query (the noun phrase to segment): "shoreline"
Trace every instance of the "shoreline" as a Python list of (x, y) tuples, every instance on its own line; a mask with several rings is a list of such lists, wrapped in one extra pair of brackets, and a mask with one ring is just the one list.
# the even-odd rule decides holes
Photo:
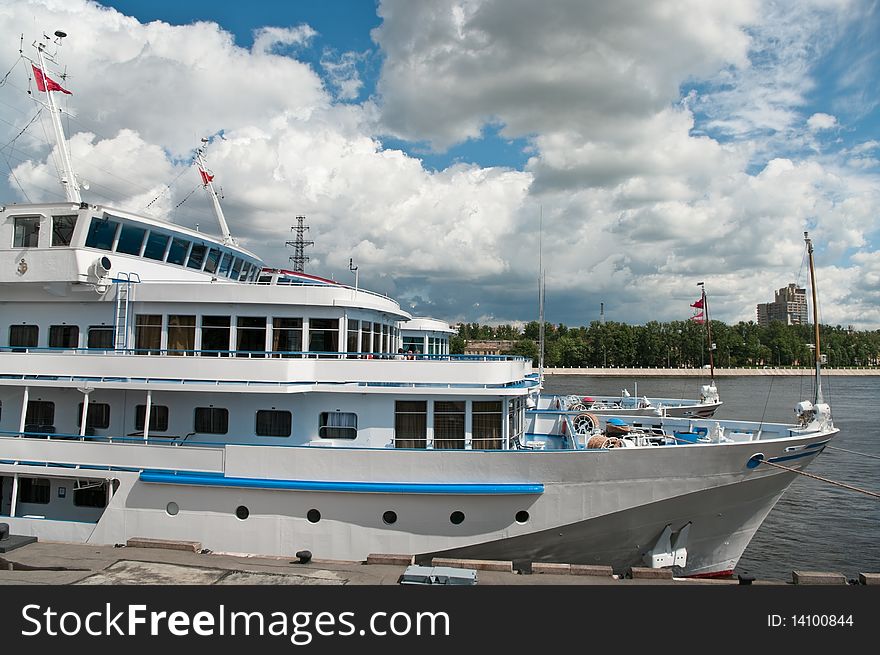
[[(561, 375), (576, 375), (602, 377), (695, 377), (710, 378), (709, 369), (695, 368), (660, 368), (640, 367), (626, 368), (612, 367), (608, 368), (558, 367), (558, 368), (544, 368), (544, 376)], [(714, 377), (781, 376), (815, 376), (815, 370), (811, 368), (766, 367), (762, 368), (716, 367), (714, 371)], [(880, 368), (823, 368), (822, 376), (880, 376)]]

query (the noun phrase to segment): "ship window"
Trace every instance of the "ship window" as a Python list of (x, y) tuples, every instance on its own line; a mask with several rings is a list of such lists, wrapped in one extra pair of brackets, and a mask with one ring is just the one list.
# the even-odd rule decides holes
[(339, 322), (338, 319), (325, 319), (311, 318), (309, 324), (309, 352), (330, 352), (334, 353), (338, 352), (339, 331), (338, 326)]
[(23, 477), (19, 479), (19, 502), (25, 503), (42, 504), (48, 504), (50, 499), (50, 480), (42, 478), (31, 478)]
[[(169, 410), (168, 406), (156, 405), (151, 404), (150, 411), (150, 417), (149, 432), (164, 432), (168, 430), (169, 416)], [(143, 431), (146, 412), (146, 405), (136, 405), (135, 430), (139, 431)]]
[(143, 255), (146, 258), (159, 261), (164, 261), (166, 251), (170, 239), (169, 235), (164, 234), (157, 232), (151, 232), (147, 240)]
[(74, 487), (73, 495), (74, 505), (80, 507), (102, 508), (107, 506), (107, 481), (78, 480)]
[(230, 279), (237, 280), (240, 274), (243, 261), (235, 256), (232, 261), (231, 269), (229, 275)]
[[(359, 333), (360, 321), (349, 319), (347, 327), (347, 338), (346, 349), (348, 353), (355, 353), (360, 349), (358, 348), (359, 342)], [(349, 357), (357, 357), (353, 354), (350, 354)]]
[(228, 276), (230, 266), (233, 256), (229, 253), (223, 252), (222, 257), (218, 270), (218, 274), (222, 276)]
[(226, 434), (228, 431), (228, 410), (224, 408), (206, 407), (196, 407), (195, 412), (194, 431), (198, 433), (217, 434)]
[(202, 332), (201, 354), (209, 356), (229, 356), (230, 340), (230, 326), (231, 324), (229, 316), (202, 316)]
[(119, 224), (117, 221), (112, 221), (102, 218), (93, 217), (90, 226), (85, 246), (104, 250), (111, 250)]
[(294, 353), (300, 353), (302, 350), (302, 327), (303, 323), (302, 318), (273, 318), (273, 351), (283, 353), (283, 357), (292, 357)]
[(521, 444), (524, 434), (524, 416), (525, 402), (523, 398), (516, 398), (510, 400), (508, 407), (508, 431), (511, 444)]
[(196, 315), (169, 315), (168, 320), (168, 343), (167, 347), (169, 355), (175, 355), (192, 354), (195, 348)]
[(77, 219), (77, 215), (65, 215), (61, 216), (52, 216), (52, 237), (51, 246), (55, 247), (60, 246), (69, 246), (71, 242)]
[[(87, 411), (86, 424), (86, 428), (103, 429), (108, 429), (110, 422), (110, 408), (109, 404), (103, 403), (89, 403)], [(79, 403), (77, 414), (77, 427), (81, 427), (81, 422), (83, 403)]]
[(214, 274), (217, 270), (218, 265), (221, 254), (221, 251), (215, 248), (211, 248), (208, 252), (204, 268), (205, 273)]
[(14, 217), (14, 233), (13, 248), (32, 247), (38, 247), (40, 223), (40, 217), (20, 217)]
[(411, 351), (416, 354), (423, 354), (423, 347), (424, 343), (422, 337), (412, 337), (404, 336), (402, 341), (403, 343), (403, 349), (406, 351)]
[(173, 264), (183, 265), (187, 255), (191, 242), (185, 239), (173, 237), (166, 262)]
[(193, 244), (187, 264), (187, 267), (194, 269), (201, 270), (207, 248), (207, 246), (203, 244)]
[(336, 412), (324, 412), (320, 413), (319, 422), (319, 436), (322, 438), (335, 439), (355, 439), (357, 436), (357, 414), (348, 412), (334, 411)]
[(124, 224), (121, 229), (120, 235), (117, 243), (116, 252), (121, 253), (135, 255), (139, 255), (146, 231), (144, 228)]
[(55, 405), (53, 401), (29, 400), (28, 402), (25, 421), (25, 432), (40, 433), (51, 433), (55, 432), (54, 420), (55, 416)]
[(473, 449), (496, 450), (502, 448), (502, 401), (474, 401), (472, 407), (473, 432), (472, 439), (472, 445)]
[(425, 448), (427, 436), (427, 401), (395, 401), (395, 448)]
[(248, 262), (244, 262), (240, 276), (239, 275), (239, 280), (243, 281), (247, 281), (252, 267), (252, 264)]
[(11, 325), (9, 329), (9, 347), (31, 348), (37, 346), (39, 329), (38, 325)]
[(237, 356), (248, 356), (247, 353), (253, 353), (249, 356), (263, 357), (266, 349), (266, 330), (267, 326), (266, 317), (252, 317), (242, 316), (237, 318), (237, 350), (241, 351)]
[(258, 410), (256, 413), (256, 435), (261, 436), (286, 437), (291, 436), (292, 416), (291, 411), (277, 410)]
[(463, 449), (465, 445), (465, 401), (434, 401), (434, 448), (441, 449)]
[(54, 325), (49, 327), (49, 348), (77, 348), (79, 340), (79, 327), (74, 325)]
[(361, 353), (372, 353), (372, 334), (371, 336), (372, 323), (367, 321), (362, 322), (361, 339)]
[(88, 348), (101, 349), (113, 348), (113, 330), (111, 327), (99, 326), (95, 326), (88, 329)]
[(147, 315), (139, 314), (135, 316), (135, 348), (138, 354), (159, 354), (161, 346), (162, 320), (162, 315)]

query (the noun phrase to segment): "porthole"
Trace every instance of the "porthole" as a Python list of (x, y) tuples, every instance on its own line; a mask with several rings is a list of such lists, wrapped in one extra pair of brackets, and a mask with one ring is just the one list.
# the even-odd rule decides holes
[(168, 503), (166, 507), (166, 511), (169, 516), (175, 516), (179, 513), (179, 508), (178, 504), (172, 501)]
[(454, 511), (450, 516), (450, 520), (452, 524), (457, 525), (461, 524), (464, 521), (465, 517), (464, 513), (460, 511)]
[(316, 523), (320, 521), (321, 517), (321, 513), (316, 509), (310, 509), (307, 514), (308, 521), (312, 523)]
[(397, 519), (397, 515), (395, 511), (388, 511), (384, 512), (382, 518), (384, 523), (390, 525), (396, 523)]
[(516, 512), (515, 519), (518, 524), (524, 524), (528, 522), (530, 517), (529, 513), (524, 510)]
[(249, 509), (245, 506), (241, 505), (236, 508), (236, 515), (238, 519), (243, 520), (247, 519), (249, 516)]

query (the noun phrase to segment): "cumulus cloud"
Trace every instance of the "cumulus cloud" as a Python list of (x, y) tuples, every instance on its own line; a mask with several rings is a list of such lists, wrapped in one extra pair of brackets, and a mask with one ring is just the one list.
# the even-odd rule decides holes
[(810, 130), (814, 132), (822, 130), (827, 130), (835, 128), (838, 125), (836, 117), (823, 113), (815, 113), (808, 118), (807, 125)]
[(306, 46), (317, 34), (315, 30), (307, 25), (301, 25), (294, 28), (263, 27), (255, 31), (252, 52), (264, 54), (275, 54), (286, 47), (297, 46)]

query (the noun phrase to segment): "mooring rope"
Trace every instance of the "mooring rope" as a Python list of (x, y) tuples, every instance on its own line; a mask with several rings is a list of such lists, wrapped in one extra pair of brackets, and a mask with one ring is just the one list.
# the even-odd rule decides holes
[(880, 499), (880, 493), (877, 493), (852, 486), (799, 470), (762, 459), (759, 463), (765, 464), (791, 472), (795, 473), (847, 489), (868, 495)]
[(880, 456), (854, 451), (838, 447), (826, 446), (826, 448), (832, 450), (836, 450), (874, 459), (880, 459)]

